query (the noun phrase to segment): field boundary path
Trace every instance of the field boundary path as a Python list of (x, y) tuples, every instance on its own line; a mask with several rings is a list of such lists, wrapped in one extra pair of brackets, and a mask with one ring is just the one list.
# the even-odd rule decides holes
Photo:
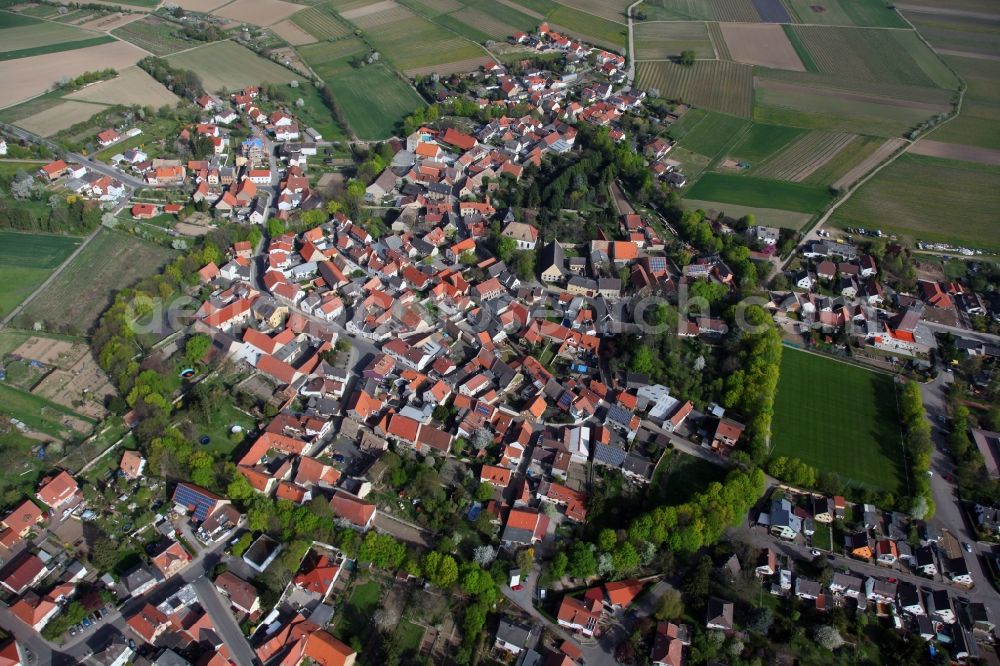
[(0, 323), (0, 329), (6, 327), (15, 317), (21, 313), (28, 304), (44, 289), (57, 278), (69, 263), (73, 261), (78, 254), (96, 237), (102, 226), (98, 225), (68, 257), (30, 294), (5, 317)]
[(636, 53), (634, 43), (633, 8), (641, 4), (643, 0), (637, 0), (626, 8), (627, 22), (627, 33), (628, 37), (627, 44), (627, 48), (628, 68), (626, 74), (626, 81), (630, 86), (634, 83), (635, 72)]

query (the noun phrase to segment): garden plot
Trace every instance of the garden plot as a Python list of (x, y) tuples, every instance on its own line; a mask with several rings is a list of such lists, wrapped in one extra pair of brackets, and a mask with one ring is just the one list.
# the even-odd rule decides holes
[(791, 43), (780, 25), (765, 23), (721, 23), (719, 26), (732, 60), (742, 63), (780, 69), (804, 71), (805, 68)]
[(85, 344), (37, 336), (33, 336), (19, 346), (11, 355), (29, 361), (34, 361), (52, 369), (30, 392), (74, 410), (85, 416), (99, 420), (105, 417), (107, 412), (103, 405), (104, 401), (114, 395), (115, 391)]

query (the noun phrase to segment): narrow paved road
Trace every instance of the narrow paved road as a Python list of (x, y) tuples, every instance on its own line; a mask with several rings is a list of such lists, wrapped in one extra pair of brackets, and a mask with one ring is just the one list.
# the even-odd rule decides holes
[(201, 604), (211, 619), (220, 637), (230, 652), (230, 658), (236, 662), (237, 666), (256, 666), (259, 662), (236, 621), (229, 609), (229, 602), (224, 602), (214, 585), (207, 576), (204, 575), (191, 582)]
[(99, 226), (94, 229), (72, 253), (54, 270), (52, 274), (5, 317), (0, 323), (0, 328), (7, 326), (37, 295), (55, 280), (72, 261), (96, 236), (102, 227)]
[[(146, 182), (127, 174), (113, 167), (91, 159), (86, 156), (70, 152), (64, 154), (67, 161), (77, 162), (98, 173), (114, 178), (135, 189), (149, 187)], [(0, 123), (0, 127), (16, 137), (38, 144), (46, 146), (57, 154), (63, 154), (63, 149), (55, 143), (35, 134), (12, 125)]]

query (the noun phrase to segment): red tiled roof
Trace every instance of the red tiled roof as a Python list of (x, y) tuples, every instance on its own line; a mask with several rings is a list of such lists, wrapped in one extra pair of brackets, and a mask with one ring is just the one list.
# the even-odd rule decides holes
[(335, 638), (327, 632), (322, 630), (317, 630), (310, 634), (306, 641), (305, 648), (303, 656), (307, 657), (320, 666), (346, 666), (353, 662), (355, 651), (345, 644)]
[(359, 527), (365, 527), (376, 512), (376, 506), (363, 501), (359, 498), (343, 491), (336, 491), (330, 502), (331, 507), (337, 517), (345, 520)]

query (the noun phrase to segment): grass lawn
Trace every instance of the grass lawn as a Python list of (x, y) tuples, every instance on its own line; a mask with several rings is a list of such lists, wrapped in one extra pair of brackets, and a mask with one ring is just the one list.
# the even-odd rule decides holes
[(1000, 167), (908, 154), (900, 157), (862, 186), (831, 218), (836, 227), (871, 226), (875, 222), (885, 231), (928, 241), (937, 241), (995, 250), (1000, 248), (1000, 221), (997, 216), (1000, 205)]
[(229, 403), (224, 402), (219, 410), (214, 413), (210, 422), (206, 422), (198, 409), (180, 413), (181, 418), (188, 418), (194, 425), (197, 430), (197, 437), (208, 436), (211, 441), (206, 445), (198, 445), (206, 451), (228, 457), (238, 444), (230, 438), (231, 428), (235, 425), (242, 426), (244, 434), (255, 426), (253, 419)]
[(379, 584), (373, 580), (355, 587), (346, 605), (342, 607), (339, 620), (332, 632), (335, 637), (345, 642), (349, 642), (350, 638), (356, 636), (363, 639), (371, 617), (378, 605), (381, 590)]
[(424, 628), (411, 622), (407, 621), (397, 627), (395, 635), (395, 641), (399, 646), (402, 655), (407, 655), (411, 657), (415, 657), (424, 633)]
[(7, 314), (36, 289), (73, 251), (80, 244), (81, 239), (77, 237), (11, 232), (0, 232), (0, 284), (4, 285), (0, 293), (0, 315)]
[[(42, 321), (46, 330), (55, 331), (63, 330), (85, 332), (91, 328), (109, 304), (112, 295), (115, 291), (129, 286), (141, 278), (156, 273), (176, 253), (168, 249), (126, 234), (102, 229), (89, 245), (68, 264), (61, 274), (37, 296), (17, 318), (24, 328), (31, 328), (35, 322)], [(127, 261), (109, 260), (109, 257), (127, 258)]]
[[(415, 91), (388, 67), (382, 63), (347, 71), (327, 81), (337, 102), (341, 107), (351, 128), (359, 138), (370, 139), (386, 138), (393, 135), (396, 127), (404, 117), (423, 105), (423, 101)], [(369, 93), (375, 89), (379, 93), (376, 97)]]
[(699, 200), (710, 201), (809, 213), (815, 212), (824, 207), (832, 198), (827, 188), (791, 182), (761, 179), (731, 174), (707, 173), (687, 193), (688, 197)]
[[(711, 483), (724, 481), (727, 472), (726, 468), (703, 459), (680, 452), (675, 452), (668, 469), (660, 474), (661, 484), (665, 484), (661, 497), (666, 504), (673, 505), (683, 504), (691, 499), (696, 493), (704, 491)], [(664, 461), (663, 466), (669, 461)]]
[(812, 537), (812, 544), (815, 548), (826, 551), (832, 550), (832, 531), (829, 525), (820, 523), (816, 523), (815, 527), (815, 531)]
[(905, 495), (907, 486), (894, 384), (890, 376), (802, 351), (785, 348), (782, 357), (780, 379), (776, 397), (772, 430), (772, 455), (795, 457), (823, 472), (837, 472), (842, 482), (892, 492), (899, 496)]

